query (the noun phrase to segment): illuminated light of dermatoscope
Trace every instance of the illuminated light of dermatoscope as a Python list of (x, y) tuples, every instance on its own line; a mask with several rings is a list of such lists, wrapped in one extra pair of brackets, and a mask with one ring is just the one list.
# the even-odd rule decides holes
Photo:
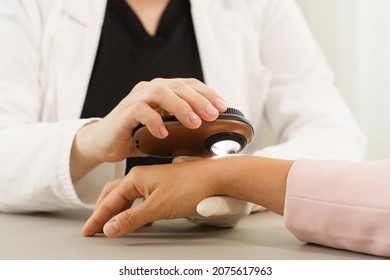
[(219, 156), (227, 155), (232, 154), (236, 154), (240, 152), (241, 150), (241, 146), (238, 142), (231, 140), (223, 140), (215, 143), (211, 146), (210, 150), (214, 155)]

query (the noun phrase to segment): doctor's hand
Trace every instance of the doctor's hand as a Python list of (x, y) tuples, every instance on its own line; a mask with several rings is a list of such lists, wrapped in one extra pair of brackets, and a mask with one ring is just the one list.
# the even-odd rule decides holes
[(105, 162), (118, 162), (130, 156), (137, 155), (137, 151), (133, 145), (132, 138), (133, 130), (140, 124), (144, 124), (154, 136), (161, 139), (167, 136), (168, 132), (162, 120), (162, 115), (173, 114), (185, 126), (191, 129), (197, 129), (201, 124), (202, 120), (209, 121), (215, 120), (220, 112), (224, 112), (227, 108), (225, 102), (215, 91), (196, 79), (155, 79), (149, 82), (141, 82), (135, 86), (131, 92), (104, 118), (83, 126), (77, 133), (73, 142), (70, 165), (72, 181), (75, 182), (100, 163)]
[(206, 198), (199, 203), (198, 204), (196, 209), (197, 213), (185, 218), (192, 223), (216, 227), (232, 227), (236, 226), (241, 219), (255, 212), (266, 211), (267, 209), (259, 205), (246, 201), (237, 199), (232, 197), (224, 196), (214, 196)]
[[(188, 221), (197, 224), (218, 227), (233, 227), (244, 217), (252, 213), (266, 210), (266, 208), (256, 204), (231, 197), (225, 196), (215, 196), (206, 198), (197, 204), (196, 213), (188, 217), (186, 217)], [(174, 158), (173, 163), (186, 162), (200, 159), (201, 158), (181, 156)]]

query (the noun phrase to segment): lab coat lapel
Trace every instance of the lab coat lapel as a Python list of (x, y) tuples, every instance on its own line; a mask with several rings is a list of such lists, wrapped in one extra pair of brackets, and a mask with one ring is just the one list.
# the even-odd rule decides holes
[(106, 0), (69, 0), (64, 2), (64, 10), (61, 17), (60, 26), (55, 36), (56, 40), (54, 50), (54, 56), (57, 99), (57, 117), (59, 120), (72, 119), (80, 117), (81, 112), (88, 86), (90, 77), (94, 63), (104, 17), (106, 4)]
[(248, 94), (248, 90), (244, 88), (247, 84), (246, 77), (247, 67), (250, 68), (251, 61), (245, 62), (246, 57), (251, 57), (243, 55), (245, 51), (250, 51), (250, 46), (245, 46), (244, 44), (248, 34), (248, 24), (244, 24), (245, 21), (250, 19), (245, 19), (244, 9), (240, 9), (240, 1), (216, 0), (211, 1), (207, 0), (192, 0), (191, 5), (193, 21), (204, 75), (206, 83), (222, 95), (229, 104), (233, 104), (244, 111), (249, 111), (249, 98), (242, 95)]
[[(253, 36), (253, 30), (248, 29), (250, 17), (245, 14), (246, 10), (242, 1), (218, 0), (191, 0), (192, 16), (204, 75), (207, 84), (219, 92), (229, 104), (233, 104), (245, 112), (250, 110), (249, 98), (250, 90), (244, 87), (251, 86), (248, 80), (254, 70), (259, 72), (253, 59), (257, 50)], [(79, 118), (81, 112), (88, 86), (98, 46), (107, 0), (69, 0), (64, 2), (64, 11), (61, 18), (60, 27), (56, 31), (54, 53), (54, 61), (56, 74), (57, 116), (59, 120)]]

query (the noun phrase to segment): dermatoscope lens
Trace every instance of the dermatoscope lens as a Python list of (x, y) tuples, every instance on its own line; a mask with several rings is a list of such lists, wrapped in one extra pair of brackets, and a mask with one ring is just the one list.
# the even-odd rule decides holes
[(241, 144), (235, 141), (231, 140), (223, 140), (217, 142), (210, 147), (210, 150), (214, 155), (219, 156), (232, 154), (236, 154), (240, 152), (242, 148)]
[(206, 140), (205, 145), (206, 149), (210, 151), (214, 155), (218, 156), (223, 155), (236, 154), (240, 152), (246, 144), (246, 139), (241, 134), (226, 132), (218, 133), (213, 135)]

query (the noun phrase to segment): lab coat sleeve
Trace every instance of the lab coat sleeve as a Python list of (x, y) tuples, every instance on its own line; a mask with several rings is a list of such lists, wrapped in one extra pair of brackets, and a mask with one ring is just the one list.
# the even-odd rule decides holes
[[(78, 129), (91, 120), (80, 120), (58, 121), (54, 119), (46, 121), (42, 118), (43, 105), (47, 99), (45, 95), (40, 44), (44, 26), (44, 19), (37, 1), (24, 1), (4, 0), (0, 9), (0, 67), (0, 211), (16, 212), (21, 211), (48, 211), (72, 208), (91, 207), (101, 189), (105, 183), (123, 173), (123, 163), (102, 164), (88, 174), (75, 186), (71, 183), (69, 165), (70, 152), (74, 136)], [(53, 103), (50, 107), (54, 112), (57, 104)]]
[(315, 41), (297, 4), (291, 0), (270, 0), (264, 8), (261, 26), (261, 55), (264, 66), (272, 77), (265, 105), (265, 117), (275, 137), (276, 144), (256, 152), (257, 155), (273, 157), (293, 159), (301, 157), (317, 158), (359, 160), (363, 158), (366, 146), (366, 140), (349, 109), (341, 97), (335, 85), (332, 71), (326, 62), (321, 49)]
[(74, 186), (71, 180), (69, 166), (70, 153), (74, 136), (78, 129), (89, 120), (76, 120), (52, 123), (22, 124), (0, 129), (0, 166), (0, 211), (6, 212), (37, 211), (50, 211), (81, 208), (92, 208), (104, 184), (108, 181), (123, 174), (123, 164), (116, 164), (104, 163), (93, 170)]
[(376, 161), (356, 163), (344, 161), (325, 161), (302, 159), (295, 161), (290, 171), (287, 182), (287, 189), (285, 209), (285, 223), (288, 229), (299, 239), (305, 242), (310, 242), (337, 248), (390, 257), (390, 203), (390, 160)]

